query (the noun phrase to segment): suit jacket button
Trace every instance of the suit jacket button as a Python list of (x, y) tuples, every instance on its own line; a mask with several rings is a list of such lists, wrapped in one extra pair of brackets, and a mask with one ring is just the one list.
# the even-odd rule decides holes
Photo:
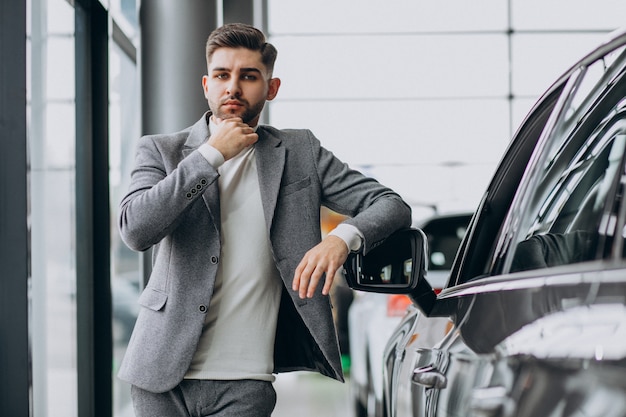
[(205, 313), (207, 311), (207, 307), (205, 305), (201, 305), (199, 306), (199, 310), (201, 313)]
[(218, 262), (218, 257), (216, 256), (212, 256), (211, 259), (211, 263), (213, 264), (217, 264)]

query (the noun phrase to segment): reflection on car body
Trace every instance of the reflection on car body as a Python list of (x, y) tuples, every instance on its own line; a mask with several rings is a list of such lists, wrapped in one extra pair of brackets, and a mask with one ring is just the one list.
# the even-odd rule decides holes
[[(349, 310), (349, 333), (351, 346), (350, 393), (356, 417), (371, 416), (378, 417), (382, 415), (383, 389), (382, 373), (384, 348), (387, 340), (406, 312), (411, 302), (406, 295), (392, 294), (358, 293)], [(429, 269), (426, 279), (437, 292), (446, 285), (454, 258), (472, 216), (470, 212), (436, 214), (415, 223), (425, 234), (427, 244)], [(413, 265), (410, 260), (398, 265), (403, 277), (402, 281), (406, 284), (407, 278), (413, 271)], [(388, 275), (392, 265), (388, 264), (384, 269)], [(429, 322), (434, 326), (439, 324), (436, 319)], [(383, 253), (382, 261), (388, 260)], [(428, 334), (437, 334), (434, 329)], [(404, 256), (410, 258), (410, 251)]]
[[(383, 408), (386, 417), (423, 416), (545, 416), (626, 417), (626, 200), (626, 74), (626, 31), (619, 31), (560, 77), (535, 105), (514, 136), (479, 205), (462, 242), (447, 285), (439, 295), (419, 283), (425, 279), (415, 272), (407, 285), (387, 290), (410, 295), (415, 305), (390, 338), (385, 351)], [(381, 291), (350, 281), (355, 289)], [(425, 255), (415, 250), (414, 260)], [(432, 325), (433, 320), (443, 320), (437, 325)]]

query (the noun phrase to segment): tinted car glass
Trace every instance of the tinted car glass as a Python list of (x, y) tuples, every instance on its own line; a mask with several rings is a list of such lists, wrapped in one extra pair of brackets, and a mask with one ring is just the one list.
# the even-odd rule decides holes
[(428, 262), (428, 271), (447, 271), (451, 269), (454, 260), (461, 241), (465, 234), (469, 220), (469, 216), (465, 215), (461, 216), (447, 216), (437, 219), (432, 220), (421, 228), (427, 236), (429, 257)]
[(623, 72), (614, 72), (612, 63), (625, 61), (626, 53), (621, 49), (581, 70), (577, 77), (564, 106), (561, 117), (543, 148), (537, 164), (541, 169), (533, 176), (539, 179), (529, 188), (533, 191), (524, 197), (525, 207), (519, 210), (522, 217), (509, 223), (519, 226), (515, 231), (509, 231), (511, 235), (515, 234), (517, 238), (509, 251), (508, 262), (511, 271), (544, 268), (600, 259), (610, 253), (616, 232), (619, 216), (619, 202), (624, 191), (620, 180), (624, 174), (624, 156), (626, 148), (626, 77)]

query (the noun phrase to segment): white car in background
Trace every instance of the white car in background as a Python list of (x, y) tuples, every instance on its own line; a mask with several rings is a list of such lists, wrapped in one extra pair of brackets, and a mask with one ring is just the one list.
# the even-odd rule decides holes
[[(383, 374), (383, 360), (386, 343), (412, 303), (406, 295), (398, 294), (382, 294), (356, 291), (348, 313), (348, 327), (350, 347), (350, 391), (354, 408), (355, 417), (382, 416)], [(446, 286), (451, 266), (473, 213), (461, 213), (459, 214), (435, 215), (415, 225), (424, 231), (428, 240), (429, 259), (427, 280), (436, 291)]]

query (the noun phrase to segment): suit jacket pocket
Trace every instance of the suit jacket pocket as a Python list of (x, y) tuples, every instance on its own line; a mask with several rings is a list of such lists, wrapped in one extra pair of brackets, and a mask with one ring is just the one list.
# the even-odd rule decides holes
[(162, 309), (166, 303), (167, 299), (167, 294), (153, 289), (154, 288), (146, 287), (142, 293), (139, 298), (139, 304), (142, 306), (155, 311), (158, 311)]
[(281, 196), (285, 196), (291, 194), (307, 187), (311, 184), (310, 177), (307, 177), (285, 185), (281, 187), (280, 194)]

